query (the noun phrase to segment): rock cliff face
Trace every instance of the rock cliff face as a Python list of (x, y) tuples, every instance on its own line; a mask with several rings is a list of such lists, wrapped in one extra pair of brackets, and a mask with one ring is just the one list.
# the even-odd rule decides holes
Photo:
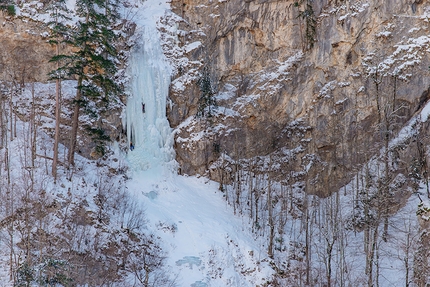
[[(175, 68), (170, 95), (169, 120), (176, 133), (177, 158), (183, 174), (206, 174), (216, 181), (229, 182), (238, 167), (268, 172), (281, 181), (289, 173), (294, 172), (296, 181), (306, 181), (310, 193), (326, 196), (348, 182), (357, 170), (383, 147), (428, 100), (430, 91), (428, 50), (430, 46), (429, 25), (430, 7), (422, 1), (279, 1), (271, 0), (245, 1), (237, 0), (213, 1), (171, 0), (173, 13), (162, 20), (160, 26), (165, 45), (165, 52)], [(21, 82), (46, 81), (48, 71), (53, 68), (47, 63), (54, 51), (42, 36), (42, 30), (30, 22), (1, 16), (0, 80)], [(216, 104), (207, 106), (200, 98), (201, 92), (196, 84), (206, 70)], [(407, 172), (408, 164), (397, 166), (396, 172)], [(121, 126), (119, 117), (109, 120), (116, 128)], [(398, 155), (413, 157), (416, 151), (402, 152)], [(117, 130), (109, 132), (113, 139), (120, 134)], [(206, 116), (196, 116), (197, 112), (206, 109)], [(90, 154), (90, 149), (81, 151), (85, 156)]]
[(26, 83), (31, 81), (42, 82), (47, 81), (48, 72), (55, 67), (48, 64), (49, 60), (55, 52), (55, 48), (48, 43), (46, 38), (42, 37), (43, 30), (41, 25), (28, 20), (17, 19), (7, 16), (0, 11), (0, 37), (1, 41), (0, 46), (0, 79), (6, 81), (15, 81), (19, 83)]
[[(183, 18), (177, 32), (179, 45), (182, 49), (181, 57), (170, 56), (177, 66), (177, 73), (172, 83), (171, 99), (173, 104), (168, 117), (176, 130), (177, 158), (184, 174), (208, 174), (217, 181), (229, 179), (229, 166), (238, 161), (244, 170), (263, 157), (279, 163), (278, 168), (259, 166), (282, 179), (288, 170), (296, 172), (296, 180), (308, 182), (310, 193), (327, 196), (350, 180), (355, 171), (379, 151), (422, 106), (429, 98), (430, 81), (428, 76), (429, 58), (428, 51), (430, 43), (428, 14), (430, 7), (420, 1), (284, 1), (268, 0), (252, 1), (230, 0), (224, 1), (172, 0), (173, 11)], [(208, 69), (217, 106), (213, 108), (213, 116), (193, 117), (201, 105), (199, 87), (195, 84), (204, 68)], [(286, 166), (286, 154), (292, 161)], [(408, 169), (406, 164), (397, 169)]]

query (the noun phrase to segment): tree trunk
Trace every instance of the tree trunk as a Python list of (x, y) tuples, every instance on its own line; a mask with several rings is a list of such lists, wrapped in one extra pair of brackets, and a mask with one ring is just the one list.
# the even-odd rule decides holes
[(4, 94), (0, 92), (0, 150), (3, 149), (4, 145), (5, 145), (6, 121), (4, 118), (5, 113), (4, 102), (4, 98), (5, 98)]
[(305, 195), (305, 200), (304, 204), (305, 212), (305, 241), (306, 271), (306, 285), (310, 285), (311, 279), (311, 256), (310, 251), (311, 253), (310, 242), (311, 244), (310, 235), (310, 221), (309, 210), (308, 197), (309, 196)]
[(10, 140), (12, 141), (14, 137), (13, 136), (13, 101), (12, 103), (13, 92), (11, 92), (9, 102), (10, 125)]
[[(14, 254), (15, 256), (14, 247), (14, 228), (13, 221), (9, 224), (8, 229), (8, 230), (10, 249), (9, 257), (10, 275), (10, 280), (12, 280), (14, 275)], [(13, 185), (12, 187), (8, 181), (8, 190), (10, 193), (7, 198), (8, 198), (9, 204), (7, 204), (6, 213), (7, 215), (12, 216), (14, 213), (14, 201), (13, 203), (14, 198), (14, 194)], [(9, 166), (8, 168), (8, 173), (9, 171)]]
[(268, 250), (268, 254), (269, 258), (273, 259), (273, 249), (274, 231), (274, 227), (273, 212), (272, 201), (271, 186), (270, 175), (269, 173), (268, 184), (267, 196), (268, 216), (268, 223), (270, 231), (269, 238)]
[(35, 97), (34, 82), (32, 82), (32, 91), (31, 89), (32, 95), (32, 106), (31, 125), (32, 135), (29, 137), (33, 140), (31, 140), (31, 156), (32, 162), (31, 160), (32, 166), (32, 173), (33, 175), (33, 170), (35, 165), (36, 153), (37, 128), (36, 127), (36, 109), (35, 105), (36, 105), (35, 101)]
[(145, 269), (145, 276), (144, 285), (145, 287), (149, 287), (149, 275), (150, 271), (148, 267), (143, 268)]
[(334, 242), (329, 242), (329, 240), (327, 240), (327, 256), (328, 254), (327, 263), (327, 286), (331, 286), (332, 265), (332, 254)]
[[(74, 164), (74, 155), (76, 147), (77, 137), (77, 133), (79, 125), (79, 119), (80, 105), (79, 101), (81, 100), (81, 96), (82, 96), (80, 89), (78, 88), (76, 94), (74, 111), (72, 121), (72, 128), (70, 138), (70, 144), (68, 154), (68, 158), (69, 166)], [(82, 81), (83, 81), (82, 77), (79, 77), (78, 82), (78, 87), (82, 86)]]
[[(53, 158), (52, 170), (52, 174), (54, 178), (54, 183), (56, 183), (57, 178), (57, 174), (58, 152), (59, 136), (60, 124), (60, 98), (61, 86), (60, 88), (61, 83), (59, 78), (56, 79), (56, 83), (55, 112), (55, 119), (56, 123), (55, 128), (54, 145)], [(56, 51), (57, 55), (59, 55), (59, 49), (58, 38), (57, 40)], [(59, 67), (59, 63), (57, 60), (57, 70)]]

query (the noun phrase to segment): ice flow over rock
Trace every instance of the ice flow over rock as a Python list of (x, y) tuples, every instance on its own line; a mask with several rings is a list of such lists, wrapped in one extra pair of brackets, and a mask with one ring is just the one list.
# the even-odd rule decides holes
[(175, 167), (174, 161), (175, 153), (173, 147), (173, 135), (166, 116), (166, 102), (170, 81), (171, 70), (163, 53), (159, 41), (159, 36), (155, 27), (148, 26), (141, 28), (140, 35), (132, 52), (129, 67), (130, 82), (129, 93), (130, 95), (127, 102), (125, 122), (128, 142), (133, 145), (133, 150), (129, 151), (127, 156), (130, 167), (134, 170), (145, 170), (157, 168), (163, 168), (172, 171)]

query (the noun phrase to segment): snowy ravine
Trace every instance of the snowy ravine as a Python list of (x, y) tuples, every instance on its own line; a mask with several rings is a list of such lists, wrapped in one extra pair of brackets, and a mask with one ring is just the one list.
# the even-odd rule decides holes
[(126, 187), (145, 208), (148, 231), (154, 233), (161, 238), (160, 244), (166, 253), (169, 275), (175, 278), (177, 286), (203, 287), (208, 286), (255, 286), (266, 282), (273, 271), (265, 261), (266, 253), (261, 247), (261, 242), (256, 242), (241, 218), (233, 215), (233, 211), (226, 203), (218, 189), (218, 185), (203, 178), (187, 177), (177, 175), (172, 131), (166, 117), (166, 102), (170, 81), (171, 70), (162, 51), (156, 25), (157, 21), (169, 8), (168, 4), (150, 0), (143, 3), (133, 20), (137, 23), (136, 44), (131, 56), (129, 65), (130, 87), (126, 110), (123, 120), (127, 130), (128, 141), (133, 143), (134, 149), (128, 151), (126, 158), (132, 175)]

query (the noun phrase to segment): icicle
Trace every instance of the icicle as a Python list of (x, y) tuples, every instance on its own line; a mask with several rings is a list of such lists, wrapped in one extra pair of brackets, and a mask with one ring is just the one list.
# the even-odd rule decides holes
[(126, 110), (126, 125), (128, 141), (133, 144), (134, 149), (129, 151), (127, 157), (131, 167), (135, 170), (146, 170), (163, 166), (172, 169), (176, 166), (174, 162), (175, 155), (173, 147), (173, 138), (172, 131), (166, 117), (166, 104), (170, 82), (171, 71), (163, 53), (159, 41), (159, 36), (155, 28), (145, 27), (139, 44), (137, 43), (130, 60), (129, 74), (131, 79), (130, 92), (131, 96), (128, 98)]

